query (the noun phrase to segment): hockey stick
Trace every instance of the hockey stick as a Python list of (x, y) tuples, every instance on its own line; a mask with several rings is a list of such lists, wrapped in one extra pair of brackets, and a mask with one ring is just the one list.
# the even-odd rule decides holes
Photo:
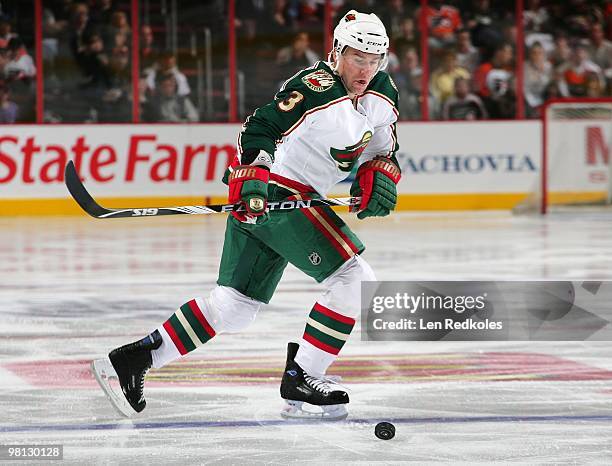
[[(103, 219), (108, 218), (116, 218), (188, 214), (195, 215), (222, 213), (227, 213), (233, 211), (244, 211), (244, 207), (236, 204), (199, 205), (187, 206), (134, 208), (110, 209), (98, 204), (89, 193), (81, 181), (73, 162), (69, 161), (65, 169), (65, 182), (68, 189), (73, 198), (86, 213), (95, 218)], [(268, 210), (291, 210), (322, 206), (353, 206), (359, 204), (361, 197), (348, 197), (344, 198), (335, 198), (300, 200), (290, 200), (278, 202), (268, 202)]]

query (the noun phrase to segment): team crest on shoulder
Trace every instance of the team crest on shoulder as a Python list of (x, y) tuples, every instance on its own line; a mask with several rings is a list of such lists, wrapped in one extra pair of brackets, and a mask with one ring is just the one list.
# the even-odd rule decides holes
[(314, 91), (319, 92), (323, 92), (327, 90), (332, 87), (335, 82), (333, 76), (324, 70), (317, 70), (313, 72), (308, 74), (302, 78), (302, 82), (308, 87)]

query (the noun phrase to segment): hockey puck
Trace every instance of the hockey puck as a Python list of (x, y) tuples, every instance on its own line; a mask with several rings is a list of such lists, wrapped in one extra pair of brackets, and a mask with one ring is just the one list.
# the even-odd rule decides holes
[(382, 440), (387, 440), (392, 439), (395, 435), (395, 429), (394, 425), (388, 422), (379, 422), (375, 427), (375, 436)]

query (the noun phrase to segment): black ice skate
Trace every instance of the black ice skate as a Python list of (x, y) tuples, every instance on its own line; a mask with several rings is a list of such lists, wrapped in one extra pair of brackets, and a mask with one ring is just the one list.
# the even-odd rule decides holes
[(299, 348), (299, 344), (290, 342), (288, 346), (286, 367), (282, 379), (280, 389), (281, 397), (287, 401), (281, 413), (281, 417), (292, 419), (300, 419), (343, 420), (349, 415), (345, 405), (349, 402), (348, 394), (344, 391), (333, 387), (334, 382), (328, 379), (317, 378), (306, 373), (294, 360)]
[[(147, 372), (151, 367), (152, 363), (151, 351), (160, 347), (163, 339), (157, 330), (143, 339), (117, 348), (110, 352), (108, 358), (100, 359), (92, 361), (91, 368), (96, 379), (113, 405), (122, 415), (129, 417), (136, 412), (141, 412), (146, 406), (144, 395), (144, 379)], [(119, 387), (111, 383), (111, 379), (117, 379)]]

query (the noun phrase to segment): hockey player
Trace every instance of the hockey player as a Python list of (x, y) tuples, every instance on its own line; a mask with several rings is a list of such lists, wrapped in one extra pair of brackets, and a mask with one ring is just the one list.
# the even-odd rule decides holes
[[(315, 416), (325, 419), (343, 419), (347, 414), (348, 393), (325, 377), (326, 370), (336, 358), (351, 333), (360, 309), (360, 282), (375, 279), (372, 269), (361, 256), (365, 246), (330, 207), (322, 207), (289, 211), (266, 211), (267, 202), (288, 199), (302, 200), (326, 195), (334, 185), (348, 176), (357, 163), (359, 167), (350, 190), (352, 196), (361, 196), (361, 203), (353, 209), (359, 218), (388, 215), (396, 206), (396, 186), (401, 176), (395, 156), (398, 147), (395, 130), (398, 96), (394, 83), (384, 71), (389, 42), (384, 26), (377, 16), (350, 10), (334, 29), (334, 43), (327, 62), (319, 62), (288, 79), (271, 102), (255, 111), (245, 122), (238, 141), (239, 155), (227, 170), (224, 180), (229, 186), (229, 202), (245, 204), (246, 212), (235, 212), (228, 218), (218, 280), (209, 297), (198, 297), (182, 305), (170, 318), (144, 339), (115, 349), (104, 359), (94, 361), (92, 367), (95, 375), (115, 406), (125, 415), (142, 411), (146, 404), (143, 392), (145, 375), (150, 367), (159, 368), (190, 352), (221, 333), (242, 331), (254, 319), (261, 305), (269, 302), (288, 262), (324, 285), (325, 291), (312, 306), (300, 343), (289, 343), (286, 366), (280, 386), (281, 397), (288, 402), (281, 414), (285, 417)], [(123, 394), (115, 392), (108, 379), (118, 377)]]

